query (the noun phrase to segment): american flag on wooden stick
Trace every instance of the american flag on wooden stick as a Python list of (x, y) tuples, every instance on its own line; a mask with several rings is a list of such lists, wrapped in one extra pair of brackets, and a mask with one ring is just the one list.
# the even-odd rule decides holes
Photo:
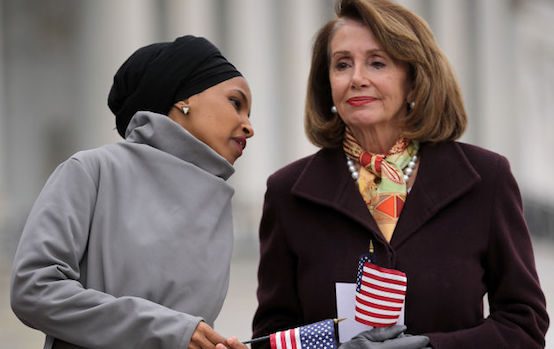
[(315, 323), (295, 328), (277, 332), (270, 335), (270, 341), (271, 349), (336, 349), (336, 344), (334, 324), (335, 322), (332, 318)]
[(360, 323), (370, 326), (377, 327), (386, 327), (394, 325), (398, 322), (405, 300), (407, 285), (407, 279), (406, 274), (398, 270), (383, 268), (371, 263), (367, 256), (361, 256), (358, 268), (355, 306), (355, 320)]

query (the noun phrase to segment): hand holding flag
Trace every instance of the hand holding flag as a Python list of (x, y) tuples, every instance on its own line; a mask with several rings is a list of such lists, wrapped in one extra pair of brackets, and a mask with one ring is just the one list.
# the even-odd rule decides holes
[(268, 339), (270, 340), (271, 349), (336, 349), (336, 341), (334, 325), (341, 320), (333, 319), (328, 319), (319, 322), (290, 329), (276, 332), (268, 336), (257, 338), (243, 342), (245, 344), (252, 343)]

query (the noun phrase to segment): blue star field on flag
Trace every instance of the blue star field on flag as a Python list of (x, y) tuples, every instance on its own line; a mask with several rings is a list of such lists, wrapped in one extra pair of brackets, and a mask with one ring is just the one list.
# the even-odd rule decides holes
[(270, 336), (271, 349), (336, 349), (336, 344), (334, 322), (332, 319), (328, 319), (315, 323), (275, 333)]
[(357, 272), (356, 285), (356, 291), (360, 293), (361, 282), (363, 274), (363, 268), (365, 263), (367, 262), (371, 262), (370, 255), (371, 254), (367, 253), (362, 255), (359, 259)]

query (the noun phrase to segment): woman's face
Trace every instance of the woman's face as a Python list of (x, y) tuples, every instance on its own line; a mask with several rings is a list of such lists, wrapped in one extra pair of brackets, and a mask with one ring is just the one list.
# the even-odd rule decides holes
[(369, 126), (392, 125), (407, 112), (407, 97), (410, 88), (407, 65), (393, 60), (383, 49), (368, 27), (354, 20), (344, 19), (337, 29), (330, 42), (330, 62), (329, 75), (333, 101), (341, 118), (348, 126), (358, 128), (365, 128)]
[(173, 110), (168, 116), (181, 125), (195, 137), (209, 146), (232, 165), (241, 156), (246, 144), (246, 139), (252, 137), (254, 132), (249, 119), (251, 104), (251, 93), (246, 80), (242, 77), (236, 77), (220, 83), (190, 97), (185, 101), (176, 103), (179, 109), (185, 104), (191, 108), (186, 116), (182, 111)]

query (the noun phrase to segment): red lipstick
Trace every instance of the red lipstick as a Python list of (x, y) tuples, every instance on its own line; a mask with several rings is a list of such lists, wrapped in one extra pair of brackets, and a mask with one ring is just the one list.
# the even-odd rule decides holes
[(351, 105), (352, 106), (356, 107), (371, 103), (372, 102), (376, 100), (376, 98), (368, 96), (355, 96), (357, 97), (353, 97), (347, 100), (347, 103)]

